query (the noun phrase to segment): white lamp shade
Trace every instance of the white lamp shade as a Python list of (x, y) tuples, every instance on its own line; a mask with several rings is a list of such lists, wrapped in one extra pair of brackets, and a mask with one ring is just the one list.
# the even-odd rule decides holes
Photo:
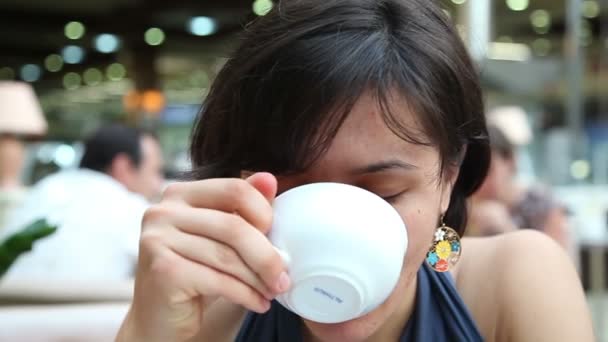
[(47, 123), (36, 95), (32, 87), (28, 84), (23, 82), (7, 81), (2, 81), (0, 84), (0, 134), (11, 134), (31, 137), (44, 135), (47, 130)]
[(523, 108), (516, 106), (506, 106), (502, 107), (498, 107), (490, 111), (487, 116), (487, 123), (493, 125), (501, 131), (510, 142), (512, 144), (519, 146), (527, 145), (532, 141), (533, 137), (532, 129), (528, 120), (526, 113)]

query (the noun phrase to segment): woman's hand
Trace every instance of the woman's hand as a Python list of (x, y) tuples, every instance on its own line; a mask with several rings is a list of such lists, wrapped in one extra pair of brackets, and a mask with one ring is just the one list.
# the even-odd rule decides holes
[(140, 251), (133, 304), (119, 334), (119, 340), (140, 341), (184, 341), (199, 333), (208, 308), (219, 297), (253, 311), (264, 312), (269, 309), (271, 299), (289, 288), (289, 281), (282, 260), (265, 235), (270, 229), (273, 215), (271, 203), (276, 194), (277, 185), (274, 176), (266, 173), (257, 173), (245, 180), (239, 179), (216, 179), (174, 184), (167, 189), (160, 204), (149, 209), (144, 216), (140, 244)]

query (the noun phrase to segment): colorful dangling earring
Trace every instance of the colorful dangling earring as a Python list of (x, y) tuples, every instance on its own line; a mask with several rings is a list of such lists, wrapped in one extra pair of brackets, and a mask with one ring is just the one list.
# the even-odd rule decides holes
[(432, 269), (438, 272), (446, 272), (457, 263), (461, 253), (461, 248), (460, 237), (455, 230), (445, 225), (442, 215), (441, 220), (441, 226), (436, 229), (433, 242), (429, 251), (427, 254), (426, 261)]

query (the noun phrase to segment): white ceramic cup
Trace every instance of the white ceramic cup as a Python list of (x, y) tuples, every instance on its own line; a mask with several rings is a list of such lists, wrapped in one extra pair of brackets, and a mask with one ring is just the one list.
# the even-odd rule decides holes
[(277, 197), (274, 202), (274, 221), (268, 238), (282, 256), (287, 266), (292, 285), (289, 291), (277, 297), (277, 301), (285, 307), (303, 318), (322, 323), (337, 323), (351, 320), (364, 315), (382, 304), (393, 290), (399, 278), (407, 247), (407, 231), (402, 219), (395, 209), (379, 196), (358, 187), (336, 183), (313, 183), (291, 189)]

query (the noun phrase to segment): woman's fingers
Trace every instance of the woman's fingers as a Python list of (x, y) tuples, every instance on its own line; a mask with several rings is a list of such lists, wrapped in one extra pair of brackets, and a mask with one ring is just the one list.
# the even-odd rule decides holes
[(164, 196), (168, 201), (175, 200), (182, 201), (193, 207), (210, 209), (232, 213), (236, 213), (242, 217), (254, 227), (263, 233), (267, 233), (271, 226), (273, 213), (270, 203), (261, 192), (252, 185), (246, 181), (241, 179), (211, 179), (209, 180), (186, 183), (178, 183), (170, 185), (165, 192)]
[[(162, 216), (170, 220), (171, 225), (186, 233), (216, 241), (231, 248), (251, 271), (261, 278), (268, 289), (277, 293), (285, 291), (288, 284), (285, 283), (285, 275), (281, 276), (286, 269), (280, 256), (264, 234), (258, 230), (238, 215), (210, 209), (194, 208), (182, 205), (173, 205), (169, 208), (165, 207), (158, 210), (163, 212)], [(196, 260), (202, 262), (200, 253), (204, 253), (208, 259), (219, 258), (221, 256), (212, 256), (208, 252), (219, 253), (224, 253), (231, 263), (236, 259), (223, 250), (214, 249), (210, 251), (204, 250), (193, 252), (194, 246), (189, 246), (187, 242), (182, 241), (180, 245), (183, 249), (175, 249), (180, 255), (200, 256)], [(222, 270), (227, 266), (234, 268), (237, 264), (218, 265), (216, 260), (207, 260), (216, 264), (212, 266)]]
[(243, 306), (250, 310), (261, 313), (266, 312), (270, 306), (270, 302), (254, 289), (241, 281), (231, 276), (204, 265), (182, 258), (182, 266), (179, 267), (180, 272), (177, 276), (182, 278), (182, 283), (192, 286), (195, 292), (210, 297), (223, 297), (232, 302)]
[(185, 258), (195, 262), (203, 264), (218, 271), (229, 275), (243, 282), (253, 288), (269, 300), (275, 297), (275, 293), (267, 287), (256, 273), (249, 268), (237, 252), (233, 248), (226, 244), (199, 236), (190, 234), (177, 230), (168, 242), (169, 247), (175, 252)]

